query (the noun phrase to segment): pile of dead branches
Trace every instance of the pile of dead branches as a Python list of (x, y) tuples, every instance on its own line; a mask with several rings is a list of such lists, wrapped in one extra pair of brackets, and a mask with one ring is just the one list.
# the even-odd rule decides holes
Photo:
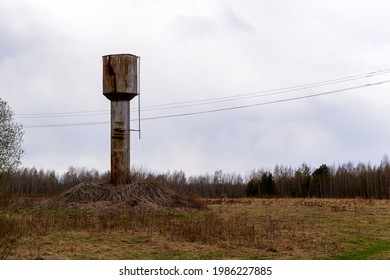
[(55, 203), (65, 206), (78, 205), (94, 206), (98, 207), (102, 205), (109, 206), (116, 206), (150, 210), (180, 208), (193, 208), (200, 209), (204, 208), (203, 203), (198, 199), (190, 195), (178, 194), (168, 187), (156, 180), (147, 180), (124, 185), (116, 186), (105, 184), (82, 183), (70, 189), (54, 199)]

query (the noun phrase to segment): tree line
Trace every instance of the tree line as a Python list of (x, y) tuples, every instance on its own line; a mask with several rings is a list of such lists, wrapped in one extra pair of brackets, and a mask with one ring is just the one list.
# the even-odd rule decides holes
[[(177, 191), (191, 193), (203, 197), (307, 197), (330, 198), (362, 198), (385, 199), (390, 198), (390, 164), (386, 155), (378, 166), (362, 163), (354, 164), (350, 162), (336, 166), (323, 164), (316, 168), (311, 168), (308, 164), (303, 164), (297, 168), (278, 165), (272, 170), (264, 169), (253, 170), (244, 176), (236, 173), (228, 173), (218, 170), (211, 174), (187, 176), (182, 170), (157, 174), (146, 170), (131, 168), (131, 180), (158, 180), (163, 184)], [(31, 168), (20, 168), (5, 176), (1, 176), (0, 187), (5, 188), (16, 194), (35, 195), (45, 195), (50, 196), (57, 195), (83, 182), (109, 182), (110, 178), (109, 172), (100, 173), (99, 171), (92, 169), (70, 167), (64, 174), (59, 175), (53, 170), (47, 170)]]
[[(85, 168), (76, 168), (72, 166), (62, 175), (58, 175), (54, 170), (42, 170), (44, 169), (37, 170), (35, 167), (31, 168), (23, 167), (25, 168), (20, 168), (3, 177), (2, 188), (15, 194), (34, 195), (39, 195), (52, 196), (57, 195), (83, 182), (100, 182), (107, 181), (109, 177), (109, 173), (99, 173), (96, 169), (88, 170)], [(0, 188), (1, 186), (1, 180), (0, 182)]]
[(323, 164), (314, 170), (306, 164), (302, 164), (299, 168), (293, 169), (290, 167), (276, 166), (273, 172), (260, 170), (254, 174), (247, 184), (246, 195), (253, 196), (271, 196), (294, 197), (342, 198), (354, 198), (358, 197), (363, 198), (382, 199), (386, 199), (390, 198), (390, 164), (386, 155), (378, 167), (370, 164), (359, 163), (355, 165), (351, 162), (337, 166), (330, 166)]

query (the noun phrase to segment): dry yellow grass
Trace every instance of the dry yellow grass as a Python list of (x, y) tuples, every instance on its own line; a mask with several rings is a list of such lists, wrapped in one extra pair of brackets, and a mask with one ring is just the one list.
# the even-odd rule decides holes
[(0, 209), (0, 215), (18, 221), (18, 226), (21, 236), (14, 251), (7, 257), (13, 259), (197, 259), (359, 259), (390, 259), (390, 200), (338, 199), (278, 199), (207, 199), (208, 210), (185, 210), (140, 212), (127, 209), (107, 208), (101, 209), (65, 208), (43, 208), (31, 203), (23, 207), (12, 204), (6, 208)]

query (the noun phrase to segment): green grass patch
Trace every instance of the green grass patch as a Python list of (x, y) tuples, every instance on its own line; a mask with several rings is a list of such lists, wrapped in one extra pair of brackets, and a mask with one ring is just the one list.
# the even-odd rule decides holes
[(342, 254), (336, 255), (331, 257), (331, 259), (344, 260), (371, 260), (390, 259), (390, 240), (380, 240), (365, 237), (359, 240), (355, 240), (352, 244), (352, 250), (350, 249)]

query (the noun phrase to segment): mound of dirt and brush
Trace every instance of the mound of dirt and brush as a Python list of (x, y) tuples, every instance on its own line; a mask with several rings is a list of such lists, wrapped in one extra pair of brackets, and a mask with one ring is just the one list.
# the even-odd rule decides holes
[(110, 207), (114, 206), (124, 208), (131, 208), (145, 210), (170, 209), (187, 208), (201, 209), (204, 207), (202, 202), (197, 198), (191, 195), (183, 194), (179, 194), (157, 181), (141, 181), (123, 185), (116, 186), (107, 184), (82, 183), (70, 189), (59, 196), (51, 200), (50, 203), (62, 206), (101, 207)]

